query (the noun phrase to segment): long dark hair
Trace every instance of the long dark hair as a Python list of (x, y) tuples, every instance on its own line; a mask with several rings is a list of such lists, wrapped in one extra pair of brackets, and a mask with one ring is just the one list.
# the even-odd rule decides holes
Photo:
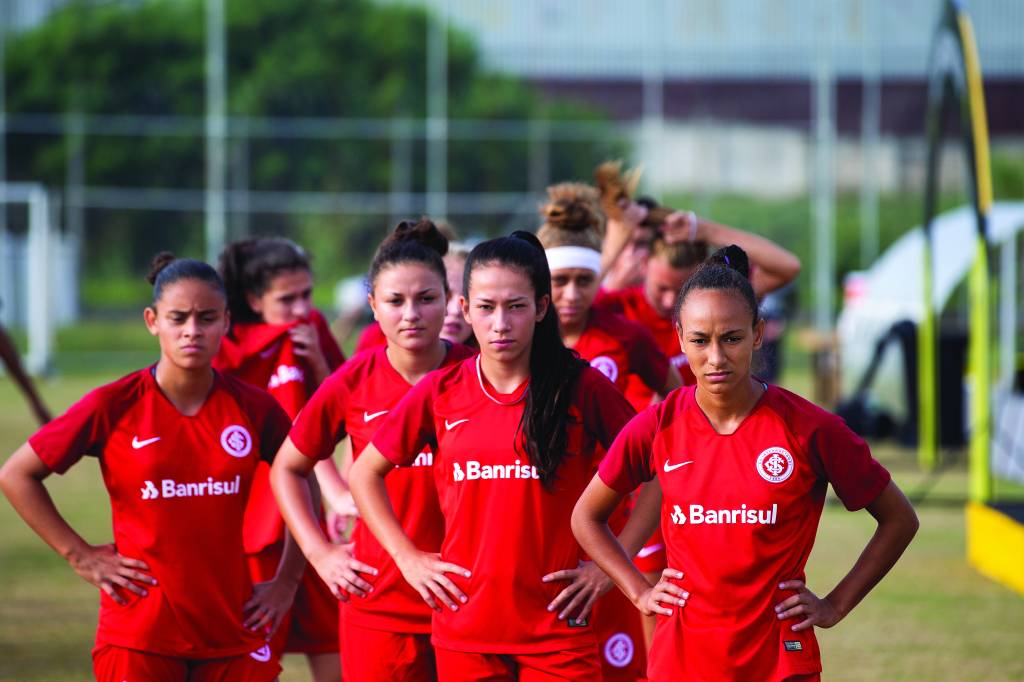
[(259, 315), (252, 310), (247, 299), (248, 294), (261, 295), (266, 291), (274, 277), (283, 273), (299, 270), (311, 271), (310, 259), (304, 249), (290, 240), (278, 237), (252, 238), (233, 242), (224, 248), (219, 257), (219, 270), (224, 282), (233, 323), (261, 321)]
[(750, 268), (748, 256), (743, 249), (735, 245), (730, 245), (720, 249), (710, 256), (689, 278), (681, 289), (674, 308), (674, 315), (677, 326), (681, 308), (689, 294), (696, 290), (718, 290), (734, 292), (742, 299), (752, 314), (752, 326), (756, 326), (759, 319), (759, 311), (756, 296), (749, 280)]
[[(573, 351), (565, 347), (560, 334), (554, 305), (549, 303), (546, 314), (535, 326), (530, 354), (530, 381), (523, 414), (517, 430), (517, 436), (546, 488), (551, 490), (559, 467), (566, 455), (568, 439), (569, 408), (581, 374), (588, 365)], [(551, 276), (544, 250), (536, 236), (528, 232), (516, 231), (511, 236), (489, 240), (478, 245), (469, 253), (464, 272), (463, 290), (468, 298), (472, 273), (475, 268), (498, 264), (521, 272), (527, 276), (534, 289), (536, 303), (546, 295), (551, 299)]]

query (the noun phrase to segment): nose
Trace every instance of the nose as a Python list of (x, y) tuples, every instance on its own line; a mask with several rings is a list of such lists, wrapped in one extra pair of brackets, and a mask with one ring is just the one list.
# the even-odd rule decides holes
[(310, 298), (299, 297), (292, 306), (291, 312), (294, 317), (298, 319), (307, 319), (312, 309), (312, 304)]
[(677, 292), (671, 289), (668, 289), (662, 292), (660, 300), (661, 306), (664, 311), (672, 311), (676, 301)]
[(407, 321), (415, 321), (420, 319), (421, 315), (420, 306), (415, 300), (410, 298), (403, 309), (403, 319)]
[(492, 317), (492, 330), (496, 332), (505, 332), (511, 329), (509, 314), (505, 309), (498, 307)]
[(457, 317), (461, 316), (461, 307), (459, 301), (459, 296), (454, 294), (449, 297), (446, 308), (446, 312), (447, 316)]
[(709, 342), (706, 354), (707, 363), (713, 367), (718, 368), (724, 366), (725, 357), (724, 348), (716, 339)]
[(183, 326), (183, 334), (187, 337), (192, 338), (201, 335), (202, 327), (199, 322), (198, 317), (194, 315), (190, 315), (186, 320)]

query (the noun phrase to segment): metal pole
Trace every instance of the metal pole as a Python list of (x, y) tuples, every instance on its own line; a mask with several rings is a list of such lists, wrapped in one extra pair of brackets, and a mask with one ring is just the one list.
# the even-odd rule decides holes
[(225, 199), (226, 177), (226, 68), (225, 47), (224, 0), (206, 0), (206, 139), (207, 183), (205, 203), (205, 237), (207, 261), (213, 263), (224, 246), (226, 235), (226, 214)]
[(881, 62), (877, 0), (864, 0), (862, 4), (862, 126), (861, 154), (862, 158), (862, 181), (860, 197), (861, 236), (860, 243), (860, 267), (866, 270), (878, 256), (880, 240), (879, 231), (879, 206), (878, 177), (881, 91)]
[(832, 13), (825, 2), (819, 6), (820, 28), (818, 42), (818, 55), (814, 85), (815, 143), (814, 254), (814, 275), (815, 301), (814, 318), (816, 330), (824, 334), (830, 334), (833, 325), (834, 278), (835, 274), (834, 233), (834, 203), (835, 199), (834, 170), (835, 131), (834, 124), (834, 79), (831, 60), (831, 47), (834, 23)]
[(48, 370), (52, 351), (52, 325), (50, 292), (51, 276), (50, 268), (51, 258), (51, 235), (50, 222), (51, 218), (48, 197), (45, 190), (37, 184), (31, 190), (29, 194), (28, 270), (33, 276), (33, 283), (28, 289), (28, 354), (26, 360), (26, 368), (32, 374), (42, 374)]
[(646, 39), (641, 41), (643, 72), (642, 103), (642, 121), (641, 126), (644, 151), (644, 155), (653, 171), (648, 174), (648, 181), (653, 191), (658, 192), (663, 184), (661, 175), (663, 171), (661, 164), (660, 143), (663, 136), (664, 118), (664, 72), (662, 66), (662, 39), (661, 20), (664, 15), (663, 2), (645, 3)]
[(999, 372), (1001, 389), (1008, 390), (1012, 387), (1015, 373), (1016, 339), (1017, 329), (1018, 275), (1018, 240), (1016, 234), (1005, 241), (1001, 248), (1000, 276), (1001, 280), (998, 292), (1000, 324), (1000, 349)]
[(444, 0), (437, 4), (436, 14), (429, 19), (427, 26), (427, 72), (426, 76), (427, 94), (427, 213), (432, 219), (442, 220), (446, 217), (448, 184), (447, 179), (448, 111), (448, 56), (447, 52), (448, 28), (448, 0)]

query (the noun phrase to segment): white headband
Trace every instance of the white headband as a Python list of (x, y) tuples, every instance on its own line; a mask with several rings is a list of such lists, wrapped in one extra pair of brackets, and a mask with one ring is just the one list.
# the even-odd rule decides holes
[(601, 256), (599, 252), (591, 248), (575, 246), (561, 246), (545, 250), (550, 271), (568, 268), (577, 268), (588, 269), (599, 274), (601, 270)]

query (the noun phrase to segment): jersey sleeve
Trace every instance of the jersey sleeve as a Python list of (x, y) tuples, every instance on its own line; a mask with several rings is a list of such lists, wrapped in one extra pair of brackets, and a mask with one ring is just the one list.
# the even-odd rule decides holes
[(659, 348), (654, 338), (647, 329), (637, 325), (636, 335), (630, 342), (628, 351), (631, 372), (641, 379), (645, 385), (656, 393), (660, 393), (665, 387), (670, 364), (670, 360)]
[(345, 411), (349, 402), (350, 391), (343, 375), (339, 372), (335, 372), (322, 383), (296, 417), (289, 434), (292, 442), (302, 454), (312, 459), (321, 460), (331, 456), (337, 444), (346, 434)]
[(851, 511), (862, 509), (874, 501), (891, 480), (891, 473), (873, 458), (866, 442), (851, 430), (840, 418), (830, 415), (812, 434), (810, 445), (815, 461), (821, 468), (820, 472), (832, 485), (837, 495), (847, 509)]
[(636, 412), (618, 389), (600, 372), (588, 367), (584, 371), (580, 379), (580, 388), (581, 408), (585, 427), (606, 450), (610, 447), (621, 429), (635, 416)]
[(87, 394), (60, 416), (45, 425), (29, 438), (28, 442), (34, 451), (48, 468), (55, 473), (63, 474), (83, 456), (89, 454), (99, 454), (111, 430), (111, 415), (102, 393), (102, 389), (97, 389)]
[(436, 435), (434, 422), (433, 407), (435, 400), (435, 383), (429, 375), (416, 384), (389, 413), (385, 415), (371, 442), (383, 456), (393, 463), (399, 466), (411, 465), (425, 446), (436, 447)]
[(598, 292), (592, 305), (596, 308), (603, 311), (619, 314), (624, 313), (624, 306), (622, 300), (622, 290), (611, 291), (601, 288)]
[(271, 464), (281, 445), (289, 433), (291, 421), (283, 408), (276, 401), (272, 400), (267, 403), (263, 417), (260, 441), (261, 459)]
[(654, 438), (658, 428), (657, 406), (652, 406), (641, 412), (625, 425), (618, 434), (599, 466), (598, 475), (607, 486), (623, 494), (628, 493), (647, 481), (655, 477), (652, 455)]

